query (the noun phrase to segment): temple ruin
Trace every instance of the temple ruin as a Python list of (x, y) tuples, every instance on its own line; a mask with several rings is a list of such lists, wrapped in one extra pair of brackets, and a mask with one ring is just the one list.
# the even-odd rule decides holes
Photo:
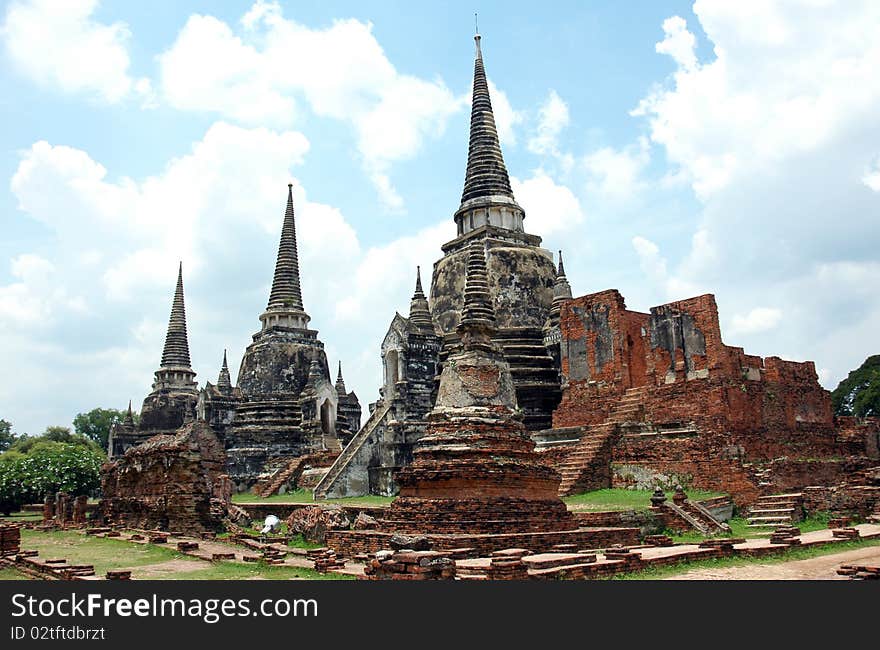
[(464, 188), (458, 210), (453, 214), (458, 236), (442, 246), (443, 257), (434, 264), (429, 303), (425, 300), (419, 276), (409, 319), (396, 315), (382, 345), (382, 359), (386, 380), (367, 423), (315, 490), (319, 497), (351, 496), (368, 492), (390, 495), (398, 492), (394, 473), (409, 462), (413, 445), (425, 429), (425, 417), (436, 399), (436, 389), (429, 389), (450, 350), (458, 344), (457, 328), (461, 317), (468, 251), (473, 242), (481, 243), (486, 251), (488, 289), (498, 324), (493, 336), (510, 368), (525, 427), (532, 432), (551, 427), (552, 413), (560, 398), (559, 373), (552, 346), (545, 345), (546, 328), (557, 290), (557, 270), (550, 252), (540, 247), (541, 237), (524, 232), (525, 212), (516, 202), (501, 151), (478, 34), (476, 44), (469, 146)]
[(287, 200), (271, 291), (266, 309), (259, 317), (261, 326), (243, 355), (236, 385), (232, 384), (225, 351), (217, 383), (198, 388), (191, 366), (186, 326), (181, 264), (161, 363), (151, 392), (144, 401), (139, 422), (136, 426), (130, 416), (112, 428), (109, 455), (113, 459), (158, 434), (173, 434), (185, 424), (197, 420), (208, 424), (225, 447), (226, 471), (238, 491), (246, 490), (285, 471), (293, 460), (316, 454), (327, 464), (360, 427), (361, 409), (356, 393), (346, 391), (340, 363), (336, 383), (332, 381), (324, 348), (316, 330), (309, 328), (310, 317), (303, 307), (292, 188), (289, 184)]
[(849, 474), (877, 463), (877, 422), (858, 425), (848, 419), (833, 418), (829, 393), (820, 386), (813, 362), (793, 362), (774, 357), (760, 358), (723, 343), (715, 297), (706, 295), (653, 307), (648, 314), (628, 310), (619, 291), (609, 290), (565, 301), (561, 308), (561, 361), (563, 398), (553, 417), (554, 429), (539, 434), (549, 460), (563, 472), (562, 495), (606, 487), (673, 487), (678, 484), (730, 493), (739, 504), (752, 503), (760, 494), (797, 490), (808, 485), (837, 483)]
[(128, 449), (145, 441), (154, 435), (161, 433), (172, 433), (184, 424), (194, 419), (198, 390), (191, 364), (186, 325), (182, 263), (179, 269), (169, 322), (159, 369), (155, 371), (152, 392), (144, 399), (137, 426), (131, 418), (131, 403), (126, 420), (111, 430), (108, 447), (109, 458), (120, 456)]
[[(559, 509), (547, 491), (552, 481), (533, 465), (559, 473), (559, 496), (607, 487), (672, 488), (679, 486), (725, 492), (742, 508), (773, 492), (842, 484), (880, 458), (880, 423), (833, 417), (828, 392), (819, 385), (813, 364), (751, 355), (722, 341), (716, 299), (709, 294), (654, 307), (647, 313), (630, 310), (616, 289), (576, 297), (566, 275), (561, 250), (556, 260), (524, 226), (526, 214), (514, 197), (497, 134), (481, 47), (480, 35), (476, 36), (468, 154), (461, 200), (452, 216), (457, 230), (434, 265), (428, 297), (418, 267), (408, 315), (394, 314), (380, 348), (384, 381), (362, 427), (359, 397), (346, 389), (340, 362), (334, 384), (323, 345), (303, 305), (292, 191), (290, 185), (270, 297), (233, 384), (224, 354), (218, 380), (199, 390), (190, 364), (180, 268), (161, 364), (137, 425), (130, 416), (114, 427), (110, 454), (115, 457), (156, 434), (169, 434), (193, 420), (208, 424), (225, 447), (226, 470), (237, 491), (252, 490), (265, 497), (282, 489), (314, 488), (315, 498), (401, 494), (384, 521), (386, 531), (453, 530), (440, 520), (456, 509), (448, 502), (432, 515), (431, 493), (441, 460), (455, 466), (459, 446), (499, 444), (493, 451), (515, 465), (528, 456), (530, 507), (539, 492), (548, 514)], [(450, 382), (468, 385), (461, 376), (465, 353), (481, 360), (469, 371), (484, 377), (494, 363), (506, 383), (493, 386), (494, 411), (483, 415), (490, 437), (467, 410), (450, 415)], [(461, 503), (466, 492), (491, 494), (493, 488), (479, 478), (485, 467), (466, 454), (470, 469), (444, 488)], [(486, 286), (479, 296), (492, 323), (473, 336), (474, 286)], [(547, 531), (570, 527), (562, 511), (532, 528)], [(531, 516), (516, 508), (515, 529)], [(428, 498), (407, 510), (407, 502)], [(475, 535), (487, 532), (474, 522)]]
[(484, 241), (472, 241), (467, 250), (466, 280), (455, 348), (449, 350), (440, 378), (436, 404), (427, 416), (427, 430), (414, 446), (413, 461), (396, 475), (401, 491), (380, 520), (377, 530), (328, 531), (326, 544), (342, 554), (374, 552), (387, 547), (392, 534), (419, 535), (434, 550), (468, 547), (485, 553), (515, 546), (543, 552), (564, 543), (585, 547), (630, 542), (637, 538), (637, 528), (595, 529), (581, 528), (558, 495), (560, 479), (558, 472), (540, 461), (519, 410), (512, 371), (495, 339), (497, 324), (490, 297)]
[(102, 523), (144, 529), (199, 531), (220, 531), (230, 503), (232, 485), (225, 471), (226, 457), (222, 444), (209, 426), (199, 422), (190, 422), (173, 434), (159, 434), (129, 449), (120, 457), (107, 463), (102, 472), (102, 497), (95, 520)]
[(728, 492), (743, 505), (770, 491), (798, 489), (813, 482), (832, 484), (878, 460), (878, 424), (875, 420), (861, 423), (832, 417), (829, 393), (819, 385), (813, 363), (756, 357), (722, 342), (715, 296), (705, 295), (654, 307), (647, 314), (627, 310), (621, 293), (611, 290), (573, 298), (560, 251), (556, 266), (550, 252), (540, 247), (541, 238), (524, 231), (525, 214), (512, 193), (497, 134), (479, 38), (477, 34), (469, 147), (461, 203), (453, 216), (458, 236), (442, 246), (443, 255), (434, 265), (429, 304), (424, 300), (419, 277), (408, 319), (396, 313), (381, 348), (385, 381), (369, 418), (316, 487), (316, 498), (396, 493), (428, 424), (428, 414), (437, 403), (437, 379), (460, 342), (457, 330), (464, 305), (465, 267), (471, 245), (478, 242), (485, 248), (488, 290), (497, 325), (492, 337), (509, 366), (519, 409), (543, 462), (561, 472), (560, 495), (607, 487), (671, 488), (677, 485)]
[(237, 391), (241, 392), (234, 417), (224, 433), (229, 471), (239, 490), (251, 487), (263, 473), (270, 473), (294, 457), (321, 450), (340, 451), (341, 447), (337, 430), (337, 413), (339, 395), (331, 377), (323, 344), (318, 338), (318, 332), (308, 327), (311, 318), (304, 309), (301, 291), (292, 189), (290, 184), (272, 288), (266, 310), (260, 316), (261, 328), (245, 351), (238, 374)]

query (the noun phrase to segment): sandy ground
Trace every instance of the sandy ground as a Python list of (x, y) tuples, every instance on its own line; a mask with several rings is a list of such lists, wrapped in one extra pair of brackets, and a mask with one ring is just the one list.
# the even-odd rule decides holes
[(861, 564), (880, 565), (880, 545), (838, 553), (820, 556), (814, 558), (769, 564), (757, 564), (719, 569), (695, 569), (670, 576), (666, 580), (825, 580), (848, 579), (844, 576), (838, 576), (835, 571), (843, 564)]

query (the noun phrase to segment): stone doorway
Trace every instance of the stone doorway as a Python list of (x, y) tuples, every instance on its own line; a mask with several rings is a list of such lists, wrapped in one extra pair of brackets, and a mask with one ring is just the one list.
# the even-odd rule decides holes
[(647, 364), (645, 347), (644, 342), (641, 338), (637, 339), (633, 339), (632, 335), (628, 334), (626, 338), (626, 358), (629, 387), (639, 387), (647, 384)]
[(322, 433), (325, 435), (330, 435), (334, 434), (333, 419), (333, 410), (331, 401), (326, 398), (320, 407), (320, 420)]
[(389, 350), (385, 357), (386, 384), (386, 390), (389, 395), (394, 394), (396, 384), (399, 380), (399, 354), (397, 350)]

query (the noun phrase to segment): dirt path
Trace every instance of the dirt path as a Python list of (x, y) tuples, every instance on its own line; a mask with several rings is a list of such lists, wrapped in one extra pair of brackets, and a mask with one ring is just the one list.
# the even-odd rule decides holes
[(159, 579), (182, 572), (197, 571), (206, 568), (205, 562), (201, 560), (184, 560), (180, 559), (152, 564), (129, 567), (121, 567), (117, 570), (130, 570), (132, 573), (132, 578), (138, 580)]
[(767, 564), (753, 564), (744, 566), (713, 569), (692, 569), (664, 579), (670, 580), (824, 580), (847, 579), (843, 576), (837, 576), (836, 571), (841, 564), (880, 564), (880, 545), (838, 553), (825, 555), (807, 559)]

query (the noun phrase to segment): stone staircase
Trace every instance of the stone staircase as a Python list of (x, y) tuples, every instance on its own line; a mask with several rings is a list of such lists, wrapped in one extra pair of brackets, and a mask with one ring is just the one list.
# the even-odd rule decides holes
[(719, 520), (706, 508), (699, 502), (688, 499), (682, 504), (681, 508), (685, 511), (695, 520), (699, 522), (706, 534), (710, 534), (727, 533), (731, 531), (730, 527), (725, 523)]
[[(682, 528), (674, 522), (673, 518), (685, 524), (687, 528), (694, 530), (704, 535), (726, 534), (731, 531), (730, 527), (715, 516), (709, 509), (699, 502), (689, 499), (683, 490), (677, 490), (672, 500), (664, 500), (654, 507), (665, 512), (666, 525), (674, 529)], [(655, 498), (651, 497), (652, 504), (656, 503)]]
[(763, 463), (749, 463), (747, 462), (742, 465), (750, 474), (758, 488), (764, 491), (772, 486), (772, 469)]
[(750, 508), (747, 516), (749, 528), (762, 528), (771, 529), (781, 526), (788, 526), (803, 520), (803, 493), (791, 493), (763, 496), (758, 498), (757, 502)]
[(559, 492), (561, 497), (597, 489), (608, 488), (611, 484), (611, 454), (612, 440), (616, 433), (634, 425), (642, 425), (645, 421), (644, 401), (647, 394), (647, 387), (628, 388), (615, 404), (604, 423), (590, 427), (580, 440), (556, 467), (562, 476)]
[(529, 431), (538, 431), (552, 427), (552, 413), (561, 399), (561, 390), (559, 386), (559, 372), (543, 341), (543, 333), (539, 329), (519, 327), (521, 328), (505, 328), (497, 333), (496, 341), (502, 348), (505, 360), (509, 363), (516, 390), (518, 404), (523, 416), (523, 423)]
[(558, 492), (560, 496), (567, 496), (592, 490), (610, 487), (611, 477), (611, 442), (617, 427), (609, 422), (601, 425), (590, 427), (588, 431), (566, 456), (557, 468), (563, 478)]
[(276, 494), (283, 485), (297, 481), (304, 471), (316, 465), (326, 467), (329, 463), (329, 459), (335, 457), (338, 452), (331, 451), (308, 454), (290, 459), (279, 467), (275, 467), (269, 476), (258, 483), (254, 490), (260, 497), (265, 498)]
[(392, 400), (387, 400), (382, 404), (378, 405), (359, 432), (352, 438), (336, 459), (328, 471), (314, 488), (314, 499), (320, 499), (327, 498), (328, 493), (347, 468), (349, 463), (358, 453), (370, 439), (376, 426), (386, 417), (392, 406)]
[(647, 386), (627, 389), (614, 406), (609, 414), (607, 422), (616, 424), (635, 423), (640, 423), (645, 421), (645, 415), (644, 402), (647, 395)]

